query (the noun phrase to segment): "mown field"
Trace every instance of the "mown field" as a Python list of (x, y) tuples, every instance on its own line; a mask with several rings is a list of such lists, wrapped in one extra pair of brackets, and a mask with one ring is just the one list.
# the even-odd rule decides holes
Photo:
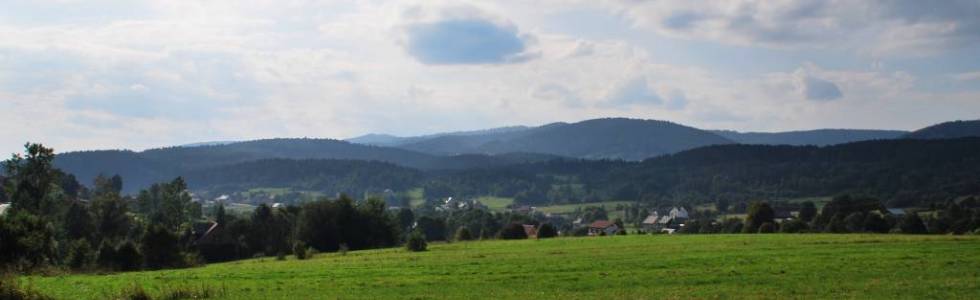
[(278, 261), (270, 258), (209, 265), (201, 268), (108, 275), (80, 275), (22, 278), (36, 288), (59, 299), (105, 299), (120, 290), (139, 283), (151, 294), (173, 288), (206, 286), (227, 299), (369, 299), (386, 298), (409, 299), (578, 299), (747, 298), (968, 299), (980, 299), (980, 236), (830, 235), (773, 235), (647, 235), (539, 240), (469, 242), (431, 245), (428, 252), (412, 253), (399, 249), (356, 251), (345, 254), (321, 254), (314, 259)]

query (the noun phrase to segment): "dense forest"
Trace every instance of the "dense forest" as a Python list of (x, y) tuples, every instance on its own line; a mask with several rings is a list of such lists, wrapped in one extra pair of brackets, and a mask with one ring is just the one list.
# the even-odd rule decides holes
[(957, 196), (980, 195), (980, 137), (948, 140), (890, 140), (861, 142), (825, 147), (805, 146), (729, 145), (711, 146), (651, 159), (639, 163), (615, 161), (561, 160), (518, 165), (490, 170), (465, 170), (432, 179), (426, 186), (439, 191), (440, 196), (449, 195), (488, 194), (518, 198), (519, 202), (534, 204), (569, 202), (590, 202), (594, 200), (636, 200), (653, 203), (709, 203), (721, 198), (734, 201), (834, 195), (841, 193), (860, 193), (885, 199), (890, 207), (903, 207), (945, 200)]

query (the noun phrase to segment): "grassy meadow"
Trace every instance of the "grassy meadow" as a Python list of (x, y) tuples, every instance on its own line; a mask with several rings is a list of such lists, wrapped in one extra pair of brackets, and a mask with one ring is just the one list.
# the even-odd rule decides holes
[(401, 248), (321, 254), (309, 260), (267, 258), (217, 264), (191, 269), (137, 272), (108, 275), (75, 275), (21, 278), (23, 282), (59, 299), (105, 299), (137, 283), (152, 295), (173, 288), (208, 288), (226, 299), (369, 299), (386, 298), (409, 299), (477, 298), (484, 299), (589, 299), (732, 298), (827, 298), (980, 299), (980, 236), (834, 235), (811, 234), (800, 235), (641, 235), (606, 237), (508, 241), (485, 241), (430, 245), (429, 252), (409, 253)]

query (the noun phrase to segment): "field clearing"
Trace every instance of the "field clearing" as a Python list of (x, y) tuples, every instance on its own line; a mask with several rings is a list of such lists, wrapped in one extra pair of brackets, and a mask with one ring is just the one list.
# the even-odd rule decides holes
[(536, 210), (546, 213), (561, 214), (573, 213), (577, 208), (584, 208), (589, 206), (604, 207), (609, 214), (616, 210), (616, 205), (624, 205), (624, 206), (633, 204), (635, 202), (629, 201), (611, 201), (609, 202), (598, 202), (588, 203), (568, 204), (545, 206), (536, 207)]
[(346, 254), (322, 254), (313, 259), (277, 261), (269, 258), (210, 265), (202, 268), (103, 275), (83, 275), (23, 278), (33, 286), (60, 299), (103, 299), (137, 282), (153, 294), (165, 288), (207, 286), (223, 291), (225, 299), (309, 299), (338, 298), (457, 299), (466, 298), (487, 299), (558, 299), (765, 298), (824, 298), (979, 299), (980, 293), (980, 236), (834, 235), (772, 235), (646, 235), (538, 240), (470, 242), (432, 245), (428, 252), (410, 253), (400, 249), (354, 251)]
[(509, 205), (513, 204), (514, 200), (513, 198), (500, 197), (488, 196), (484, 196), (476, 199), (481, 203), (487, 206), (491, 211), (500, 212), (505, 211)]

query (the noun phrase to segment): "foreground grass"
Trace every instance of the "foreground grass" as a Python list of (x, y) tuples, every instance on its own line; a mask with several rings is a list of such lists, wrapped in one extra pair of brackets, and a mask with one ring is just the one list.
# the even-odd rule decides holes
[(428, 252), (414, 253), (393, 249), (350, 252), (346, 255), (324, 254), (307, 261), (263, 259), (217, 264), (195, 269), (128, 273), (112, 275), (81, 275), (25, 278), (31, 285), (59, 299), (102, 299), (137, 282), (152, 294), (169, 288), (206, 285), (223, 291), (223, 298), (236, 299), (410, 298), (420, 299), (463, 298), (562, 299), (743, 298), (823, 298), (980, 299), (980, 236), (824, 235), (752, 235), (628, 236), (539, 240), (474, 242), (433, 245)]

